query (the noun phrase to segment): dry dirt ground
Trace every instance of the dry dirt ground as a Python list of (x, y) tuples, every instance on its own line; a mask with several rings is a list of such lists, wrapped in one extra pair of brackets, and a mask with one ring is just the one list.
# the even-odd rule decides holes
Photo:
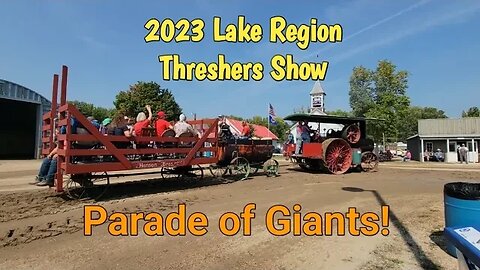
[[(246, 180), (234, 182), (210, 178), (192, 183), (157, 179), (153, 176), (122, 179), (123, 183), (114, 183), (103, 201), (72, 201), (55, 194), (53, 190), (29, 185), (39, 165), (39, 161), (0, 161), (0, 269), (249, 269), (456, 269), (456, 260), (446, 254), (442, 230), (444, 225), (443, 206), (443, 184), (454, 181), (480, 182), (480, 168), (479, 164), (463, 165), (444, 165), (395, 162), (381, 165), (377, 173), (351, 173), (339, 176), (301, 172), (289, 163), (281, 162), (281, 177), (269, 178), (260, 174)], [(380, 205), (390, 205), (390, 235), (386, 236), (313, 236), (272, 236), (265, 227), (265, 214), (270, 206), (281, 204), (291, 208), (297, 203), (301, 205), (303, 214), (310, 211), (321, 213), (335, 211), (346, 212), (349, 207), (356, 207), (362, 213), (370, 211), (380, 213)], [(186, 203), (188, 213), (200, 211), (209, 217), (208, 232), (205, 236), (161, 236), (149, 237), (142, 233), (137, 236), (110, 236), (105, 225), (94, 227), (92, 236), (86, 237), (83, 233), (83, 205), (100, 204), (110, 212), (157, 212), (164, 215), (177, 210), (178, 203)], [(240, 213), (247, 203), (256, 203), (255, 217), (252, 221), (252, 236), (224, 236), (218, 230), (218, 220), (221, 214), (230, 211)]]

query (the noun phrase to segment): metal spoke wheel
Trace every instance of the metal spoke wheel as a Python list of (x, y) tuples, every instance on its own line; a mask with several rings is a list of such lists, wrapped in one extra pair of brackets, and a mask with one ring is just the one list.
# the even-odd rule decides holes
[(259, 167), (250, 167), (250, 171), (249, 175), (252, 175), (258, 173), (259, 169)]
[(194, 166), (178, 167), (177, 169), (179, 172), (181, 179), (187, 182), (192, 183), (198, 180), (199, 180), (203, 179), (204, 175), (203, 168), (199, 165), (192, 165)]
[(345, 140), (341, 139), (333, 139), (328, 139), (323, 142), (324, 155), (323, 159), (326, 167), (329, 172), (333, 174), (342, 174), (348, 171), (351, 166), (352, 162), (352, 149), (349, 144)]
[(280, 175), (279, 174), (279, 164), (277, 160), (273, 159), (270, 159), (266, 161), (263, 166), (263, 169), (267, 175), (267, 177), (276, 176)]
[(248, 160), (242, 157), (237, 157), (233, 159), (228, 167), (228, 171), (230, 175), (236, 179), (239, 178), (239, 180), (243, 180), (247, 179), (250, 173), (250, 166)]
[(372, 172), (377, 170), (378, 166), (379, 160), (378, 156), (373, 153), (369, 151), (367, 152), (362, 153), (361, 160), (361, 167), (363, 171), (368, 172)]
[(209, 168), (209, 170), (212, 176), (216, 178), (221, 178), (227, 174), (228, 172), (228, 168), (224, 167), (222, 167), (215, 165), (210, 165)]
[(181, 175), (176, 168), (164, 167), (161, 168), (161, 173), (162, 179), (167, 180), (176, 180), (180, 178), (181, 176)]
[(92, 199), (97, 200), (101, 198), (105, 193), (110, 183), (110, 180), (107, 172), (94, 172), (96, 173), (79, 174), (73, 175), (68, 179), (65, 187), (68, 195), (74, 199)]
[(361, 138), (361, 132), (360, 128), (357, 124), (353, 124), (344, 128), (342, 132), (342, 138), (346, 140), (351, 144), (353, 144), (358, 143), (358, 142)]

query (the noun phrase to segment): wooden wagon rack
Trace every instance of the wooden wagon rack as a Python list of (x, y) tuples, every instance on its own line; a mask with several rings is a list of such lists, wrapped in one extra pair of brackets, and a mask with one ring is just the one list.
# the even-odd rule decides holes
[[(55, 179), (55, 190), (62, 193), (64, 189), (63, 179), (64, 175), (86, 174), (96, 172), (117, 171), (148, 168), (177, 167), (216, 163), (218, 159), (216, 145), (218, 141), (218, 119), (207, 119), (188, 121), (193, 127), (200, 126), (202, 131), (207, 127), (200, 138), (196, 137), (174, 137), (142, 136), (128, 137), (124, 136), (104, 135), (73, 105), (66, 102), (66, 84), (68, 68), (63, 65), (62, 76), (61, 101), (57, 107), (58, 75), (54, 75), (52, 101), (52, 109), (43, 116), (42, 143), (43, 147), (42, 154), (46, 155), (55, 147), (54, 136), (56, 137), (58, 147), (57, 172)], [(114, 145), (115, 142), (132, 142), (136, 144), (145, 144), (153, 142), (160, 147), (154, 148), (143, 148), (139, 149), (119, 148)], [(110, 156), (112, 161), (94, 162), (90, 163), (80, 162), (75, 162), (75, 159), (83, 156)], [(86, 129), (90, 134), (73, 134), (71, 123), (72, 118), (76, 119), (81, 127)], [(96, 142), (97, 147), (90, 149), (76, 149), (73, 143), (82, 142), (92, 142)], [(126, 157), (133, 155), (143, 156), (148, 155), (164, 156), (163, 158), (152, 160), (133, 160)], [(211, 147), (204, 147), (205, 143), (210, 143)], [(206, 152), (210, 153), (209, 157), (203, 156)], [(60, 133), (62, 127), (67, 132)]]

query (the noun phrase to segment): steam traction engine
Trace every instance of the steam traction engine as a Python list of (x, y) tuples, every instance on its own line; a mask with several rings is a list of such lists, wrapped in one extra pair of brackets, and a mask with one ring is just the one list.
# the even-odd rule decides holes
[[(314, 123), (318, 125), (318, 129), (310, 131), (310, 142), (303, 143), (299, 154), (295, 154), (296, 144), (287, 144), (284, 148), (284, 155), (298, 164), (302, 169), (310, 171), (327, 171), (333, 174), (342, 174), (353, 168), (359, 168), (367, 172), (377, 170), (379, 159), (373, 152), (374, 144), (372, 140), (366, 138), (366, 118), (360, 118), (344, 117), (323, 115), (293, 114), (284, 119), (297, 122)], [(323, 124), (335, 124), (338, 128), (333, 129), (331, 128), (321, 130)]]

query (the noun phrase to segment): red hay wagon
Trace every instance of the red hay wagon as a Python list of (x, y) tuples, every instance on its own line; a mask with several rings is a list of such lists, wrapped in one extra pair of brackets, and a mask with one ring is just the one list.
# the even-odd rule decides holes
[[(104, 194), (110, 182), (111, 177), (151, 174), (161, 174), (162, 178), (203, 178), (204, 165), (208, 165), (213, 176), (236, 176), (242, 179), (247, 178), (253, 168), (255, 173), (262, 164), (268, 176), (278, 174), (278, 163), (272, 159), (273, 149), (272, 140), (245, 140), (223, 141), (219, 139), (218, 124), (218, 119), (207, 119), (187, 121), (201, 133), (201, 137), (175, 137), (175, 133), (164, 136), (138, 136), (132, 137), (109, 135), (104, 135), (73, 105), (66, 102), (68, 68), (63, 65), (60, 96), (60, 104), (57, 103), (59, 76), (55, 74), (53, 78), (52, 101), (52, 110), (43, 116), (42, 141), (42, 155), (48, 155), (55, 147), (55, 139), (58, 146), (57, 169), (54, 185), (57, 192), (65, 192), (72, 197), (77, 199), (87, 197), (97, 199)], [(142, 171), (135, 173), (109, 175), (108, 172), (159, 168), (159, 171)], [(86, 130), (86, 134), (79, 134), (74, 132), (71, 122), (73, 118)], [(123, 148), (117, 147), (120, 142), (135, 145), (151, 145), (145, 148)], [(61, 129), (65, 131), (59, 133)]]

